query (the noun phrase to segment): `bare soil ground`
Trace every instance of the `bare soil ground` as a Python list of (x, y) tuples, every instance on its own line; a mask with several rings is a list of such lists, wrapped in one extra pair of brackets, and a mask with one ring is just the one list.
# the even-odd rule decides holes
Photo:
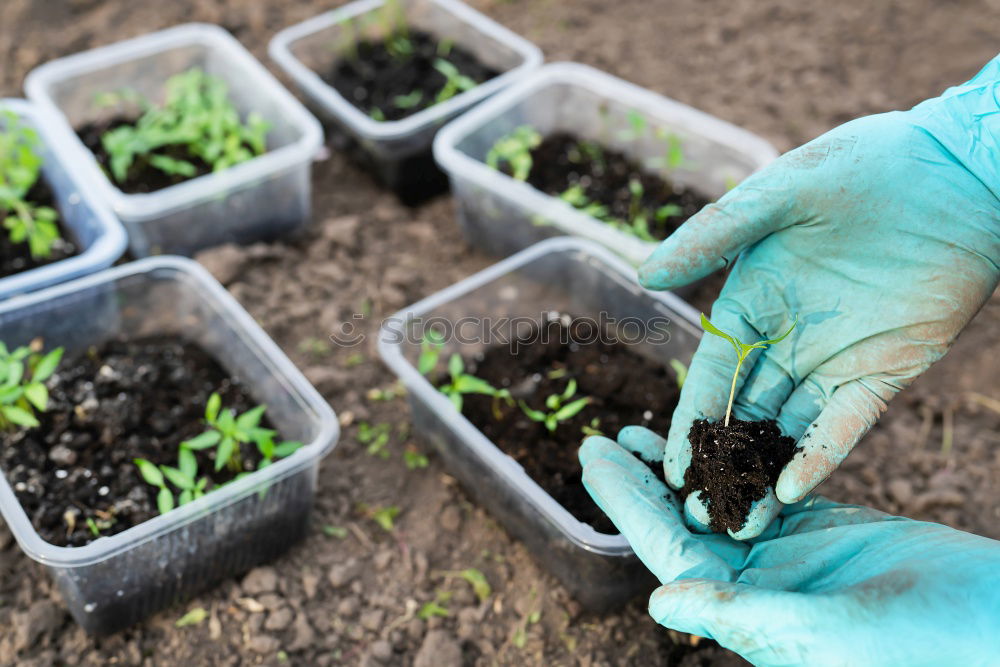
[[(298, 364), (339, 412), (346, 427), (341, 443), (322, 469), (312, 536), (281, 559), (108, 639), (90, 639), (71, 622), (44, 571), (23, 555), (0, 524), (0, 663), (25, 665), (182, 664), (544, 665), (739, 664), (739, 658), (708, 643), (659, 628), (646, 616), (644, 599), (605, 617), (586, 613), (484, 511), (470, 503), (433, 455), (427, 468), (408, 471), (400, 455), (407, 444), (423, 447), (409, 433), (405, 400), (369, 400), (371, 388), (391, 389), (395, 381), (377, 360), (373, 344), (344, 350), (323, 345), (329, 333), (355, 312), (371, 311), (365, 326), (371, 335), (380, 318), (489, 264), (491, 259), (467, 248), (459, 236), (447, 196), (415, 209), (404, 208), (340, 155), (332, 152), (314, 166), (314, 225), (305, 237), (284, 243), (212, 251), (201, 258)], [(549, 59), (587, 62), (758, 132), (784, 151), (850, 118), (913, 104), (969, 77), (996, 52), (1000, 4), (997, 0), (939, 3), (932, 0), (821, 3), (769, 0), (724, 1), (474, 0), (472, 4), (540, 45)], [(995, 297), (944, 360), (903, 395), (823, 490), (827, 495), (1000, 538), (1000, 413), (981, 397), (1000, 399), (1000, 298)], [(18, 97), (25, 73), (52, 58), (190, 20), (222, 24), (266, 63), (266, 43), (277, 30), (338, 3), (307, 0), (293, 3), (181, 0), (157, 3), (7, 0), (0, 4), (0, 93)], [(360, 421), (393, 425), (389, 461), (368, 455), (355, 436)], [(494, 592), (483, 604), (453, 571), (473, 567), (484, 571)], [(366, 517), (360, 506), (399, 506), (396, 533), (391, 536)], [(420, 621), (413, 612), (447, 590), (449, 616)], [(206, 621), (175, 629), (177, 619), (194, 606), (209, 610)], [(707, 307), (714, 294), (708, 287), (696, 297), (696, 306)], [(954, 443), (949, 455), (940, 452), (947, 439)]]

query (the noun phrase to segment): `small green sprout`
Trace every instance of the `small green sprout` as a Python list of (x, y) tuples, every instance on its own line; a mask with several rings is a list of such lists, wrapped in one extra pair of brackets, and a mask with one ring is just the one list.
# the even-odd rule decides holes
[(520, 181), (526, 181), (530, 173), (533, 163), (531, 151), (542, 143), (542, 136), (536, 129), (529, 125), (521, 125), (508, 134), (497, 140), (490, 149), (486, 157), (486, 164), (496, 170), (500, 171), (503, 164), (507, 164), (511, 170), (513, 178)]
[(500, 390), (496, 389), (486, 381), (465, 372), (465, 367), (461, 356), (455, 353), (449, 358), (448, 370), (450, 378), (449, 382), (439, 387), (439, 391), (447, 396), (457, 410), (462, 411), (464, 401), (463, 396), (469, 394), (477, 394), (490, 396), (510, 401), (510, 393), (506, 389)]
[(554, 432), (560, 423), (574, 417), (593, 401), (590, 397), (585, 397), (570, 401), (575, 396), (577, 388), (577, 381), (571, 378), (568, 382), (566, 388), (562, 394), (554, 394), (547, 397), (545, 402), (548, 412), (531, 409), (524, 401), (519, 401), (519, 405), (526, 416), (533, 421), (543, 423), (550, 432)]
[(425, 468), (430, 464), (427, 456), (419, 451), (412, 445), (408, 445), (403, 454), (404, 463), (407, 468), (411, 470), (415, 470), (421, 468)]
[[(222, 408), (221, 397), (214, 392), (206, 403), (205, 418), (211, 429), (189, 440), (183, 441), (179, 445), (177, 466), (157, 465), (148, 460), (137, 458), (133, 460), (145, 482), (158, 489), (157, 500), (158, 511), (163, 514), (177, 506), (181, 506), (205, 496), (209, 482), (207, 475), (199, 478), (198, 471), (199, 467), (195, 452), (216, 447), (214, 469), (217, 473), (226, 467), (242, 476), (246, 467), (240, 453), (240, 444), (254, 444), (262, 457), (256, 468), (260, 470), (272, 464), (275, 459), (289, 456), (302, 447), (302, 443), (289, 441), (278, 444), (274, 442), (275, 431), (258, 426), (267, 407), (258, 406), (238, 416), (231, 410)], [(168, 482), (180, 490), (176, 500)]]
[(100, 536), (100, 529), (96, 523), (93, 518), (88, 517), (86, 520), (86, 524), (91, 533), (95, 538)]
[(43, 160), (39, 153), (41, 146), (37, 133), (32, 129), (22, 124), (15, 112), (0, 112), (0, 118), (6, 127), (0, 133), (0, 214), (10, 242), (14, 244), (27, 243), (30, 254), (36, 260), (45, 259), (51, 256), (53, 246), (60, 238), (57, 222), (58, 213), (50, 207), (33, 205), (26, 197), (40, 177)]
[(436, 70), (446, 77), (446, 81), (444, 85), (438, 93), (435, 99), (435, 103), (439, 104), (448, 100), (460, 93), (474, 88), (477, 84), (475, 80), (467, 76), (461, 74), (455, 65), (445, 59), (437, 58), (433, 65)]
[(230, 409), (222, 409), (221, 398), (218, 393), (213, 393), (207, 401), (205, 412), (205, 421), (212, 428), (198, 436), (181, 443), (181, 449), (187, 449), (196, 451), (216, 447), (215, 470), (219, 471), (226, 466), (236, 472), (243, 472), (244, 466), (240, 453), (240, 444), (255, 444), (263, 457), (257, 469), (270, 465), (275, 457), (283, 458), (289, 456), (303, 445), (298, 442), (285, 442), (275, 444), (273, 439), (277, 432), (258, 426), (267, 408), (263, 405), (257, 406), (238, 416)]
[(683, 388), (688, 372), (688, 368), (684, 363), (677, 359), (671, 359), (669, 363), (674, 372), (677, 385), (679, 389)]
[(11, 351), (0, 341), (0, 430), (11, 430), (17, 427), (32, 428), (40, 425), (35, 412), (43, 413), (47, 410), (49, 397), (48, 390), (45, 383), (53, 374), (57, 368), (64, 351), (63, 347), (55, 348), (43, 356), (33, 352), (33, 347), (41, 347), (37, 342), (30, 346), (22, 346)]
[(361, 353), (355, 353), (350, 355), (344, 360), (343, 365), (348, 368), (353, 368), (362, 364), (365, 363), (366, 359), (365, 355)]
[(686, 165), (687, 161), (684, 151), (682, 139), (677, 135), (664, 129), (660, 128), (656, 130), (656, 136), (666, 144), (665, 150), (662, 156), (651, 158), (646, 161), (646, 166), (652, 169), (674, 170), (682, 168)]
[(445, 605), (449, 602), (452, 596), (451, 592), (439, 591), (436, 595), (435, 599), (424, 604), (417, 613), (417, 618), (424, 620), (428, 620), (433, 617), (447, 617), (451, 614)]
[(196, 607), (187, 612), (179, 619), (175, 623), (175, 627), (180, 628), (193, 625), (197, 625), (204, 621), (209, 615), (207, 610), (201, 607)]
[(629, 127), (618, 132), (619, 138), (624, 141), (635, 141), (642, 137), (646, 130), (647, 126), (647, 120), (639, 111), (632, 109), (627, 112), (626, 117)]
[(577, 184), (571, 186), (559, 195), (559, 198), (580, 210), (584, 213), (600, 220), (603, 220), (609, 217), (609, 212), (607, 207), (599, 202), (589, 200), (582, 186)]
[(394, 34), (389, 37), (384, 42), (386, 49), (392, 57), (403, 61), (413, 55), (413, 45), (409, 38), (404, 34)]
[(581, 426), (581, 431), (584, 436), (603, 436), (604, 434), (600, 429), (600, 418), (594, 417), (588, 425)]
[(682, 207), (676, 204), (667, 204), (658, 208), (655, 213), (656, 222), (664, 222), (669, 218), (678, 216), (683, 213)]
[(341, 539), (347, 538), (348, 533), (348, 529), (343, 527), (330, 524), (323, 525), (323, 532), (325, 536)]
[(390, 454), (387, 448), (391, 435), (391, 425), (386, 422), (378, 423), (373, 426), (367, 422), (360, 422), (358, 428), (358, 432), (357, 437), (359, 442), (367, 446), (366, 450), (369, 455), (378, 457), (384, 460), (389, 458)]
[(417, 364), (418, 372), (426, 376), (435, 369), (438, 363), (444, 343), (443, 335), (437, 329), (431, 329), (426, 334), (421, 344), (421, 351)]
[[(209, 75), (199, 68), (195, 67), (169, 78), (166, 83), (166, 100), (162, 106), (145, 105), (145, 110), (135, 123), (108, 130), (101, 138), (102, 145), (108, 154), (111, 176), (119, 183), (125, 183), (134, 164), (141, 161), (167, 174), (189, 178), (197, 175), (197, 167), (193, 162), (173, 157), (162, 152), (177, 147), (185, 148), (192, 157), (205, 161), (215, 173), (249, 160), (266, 152), (266, 138), (271, 126), (260, 114), (252, 111), (243, 122), (229, 97), (227, 85), (221, 78)], [(99, 100), (105, 104), (130, 102), (136, 94), (106, 93)]]
[(705, 331), (729, 341), (732, 345), (737, 355), (737, 362), (733, 377), (725, 418), (724, 425), (728, 427), (735, 394), (736, 384), (740, 369), (745, 360), (754, 349), (762, 349), (782, 341), (790, 334), (797, 324), (797, 317), (785, 333), (776, 338), (761, 341), (748, 345), (743, 343), (733, 336), (719, 329), (711, 323), (705, 315), (701, 313), (701, 325)]
[(367, 508), (367, 515), (385, 531), (391, 533), (394, 529), (394, 522), (400, 511), (399, 506), (385, 506), (387, 507)]
[(380, 122), (385, 122), (386, 118), (383, 112), (380, 108), (376, 107), (372, 107), (368, 115), (374, 120)]
[(486, 577), (480, 570), (473, 568), (469, 568), (460, 572), (460, 576), (472, 586), (473, 590), (480, 602), (484, 602), (492, 595), (492, 589)]
[(410, 109), (419, 105), (423, 97), (422, 91), (418, 90), (413, 90), (409, 94), (396, 96), (393, 101), (393, 104), (400, 109)]

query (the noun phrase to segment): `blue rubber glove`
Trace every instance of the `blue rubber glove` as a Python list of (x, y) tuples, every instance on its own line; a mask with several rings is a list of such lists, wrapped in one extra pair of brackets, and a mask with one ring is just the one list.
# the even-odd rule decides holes
[(842, 505), (817, 497), (787, 506), (761, 537), (745, 543), (720, 534), (694, 534), (685, 527), (679, 501), (648, 467), (630, 453), (662, 455), (662, 449), (649, 451), (652, 433), (640, 427), (628, 427), (619, 434), (619, 443), (599, 436), (586, 439), (580, 452), (584, 483), (593, 498), (625, 536), (640, 559), (663, 583), (650, 597), (649, 612), (658, 623), (673, 629), (711, 638), (757, 665), (994, 665), (1000, 657), (1000, 542), (930, 523), (890, 516), (865, 507)]
[[(773, 492), (753, 507), (738, 540), (758, 536), (786, 503), (797, 502), (830, 475), (882, 413), (889, 399), (940, 358), (992, 293), (1000, 276), (1000, 57), (969, 82), (909, 110), (865, 117), (846, 124), (783, 156), (690, 219), (657, 248), (639, 270), (641, 284), (655, 290), (673, 289), (736, 262), (712, 311), (711, 322), (748, 343), (784, 333), (797, 315), (799, 324), (788, 339), (748, 358), (738, 381), (734, 413), (740, 419), (776, 418), (783, 432), (798, 440), (803, 449), (783, 470)], [(730, 344), (716, 336), (705, 336), (692, 362), (667, 440), (665, 470), (668, 485), (679, 489), (692, 452), (686, 437), (694, 418), (723, 418), (736, 359)], [(690, 495), (686, 509), (690, 524), (703, 530), (708, 518), (698, 494)]]

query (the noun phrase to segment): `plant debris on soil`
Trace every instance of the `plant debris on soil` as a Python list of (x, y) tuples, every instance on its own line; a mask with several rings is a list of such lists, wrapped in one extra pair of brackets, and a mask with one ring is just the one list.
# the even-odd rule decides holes
[(737, 532), (743, 528), (752, 503), (765, 497), (768, 488), (775, 485), (782, 469), (793, 457), (798, 448), (795, 439), (782, 434), (775, 420), (748, 421), (732, 418), (727, 428), (722, 421), (712, 422), (702, 419), (694, 421), (688, 437), (692, 445), (692, 458), (684, 477), (683, 497), (699, 490), (709, 513), (710, 527), (715, 532)]
[[(4, 230), (0, 232), (0, 278), (37, 268), (77, 255), (79, 251), (63, 223), (60, 215), (58, 221), (60, 236), (51, 246), (51, 254), (46, 258), (32, 258), (28, 242), (12, 243)], [(27, 200), (37, 205), (50, 207), (56, 210), (53, 193), (43, 178), (39, 178), (26, 195)], [(4, 212), (0, 210), (0, 221), (5, 216)]]
[[(185, 146), (174, 145), (153, 151), (145, 155), (137, 155), (133, 164), (129, 169), (127, 179), (123, 182), (116, 181), (111, 175), (110, 161), (111, 157), (102, 142), (102, 137), (108, 132), (124, 126), (133, 126), (139, 118), (120, 114), (104, 120), (88, 122), (77, 128), (76, 133), (84, 144), (94, 155), (102, 170), (113, 184), (126, 194), (142, 194), (154, 192), (211, 173), (213, 168), (206, 161), (195, 155)], [(185, 176), (178, 174), (169, 174), (150, 165), (148, 159), (150, 155), (163, 155), (174, 159), (191, 163), (197, 171), (193, 176)]]
[[(677, 186), (646, 169), (623, 153), (594, 143), (567, 132), (558, 132), (543, 138), (542, 142), (531, 151), (532, 165), (527, 182), (540, 191), (558, 197), (574, 186), (581, 188), (588, 202), (603, 205), (608, 211), (602, 218), (614, 218), (627, 222), (642, 214), (647, 221), (650, 235), (657, 240), (664, 240), (685, 221), (713, 201), (690, 189)], [(657, 219), (657, 211), (668, 205), (678, 206), (677, 213), (661, 221)], [(642, 185), (642, 194), (636, 207), (631, 184), (636, 181)]]
[(455, 44), (448, 49), (442, 48), (441, 40), (423, 31), (411, 29), (406, 36), (412, 48), (412, 55), (402, 56), (390, 52), (386, 42), (365, 40), (357, 43), (356, 54), (345, 55), (338, 60), (323, 79), (354, 105), (369, 115), (377, 109), (383, 119), (390, 121), (400, 120), (435, 104), (438, 94), (448, 80), (434, 65), (439, 60), (449, 61), (463, 75), (480, 84), (498, 76), (499, 72), (483, 64), (470, 52)]
[[(116, 534), (158, 515), (155, 498), (157, 490), (145, 483), (132, 459), (144, 458), (158, 465), (176, 465), (178, 444), (207, 430), (203, 420), (206, 401), (213, 391), (220, 393), (223, 406), (242, 412), (256, 405), (238, 379), (230, 376), (204, 349), (174, 337), (153, 337), (130, 340), (111, 340), (76, 357), (64, 359), (49, 383), (50, 399), (47, 411), (38, 415), (41, 426), (0, 435), (0, 466), (33, 525), (45, 541), (58, 546), (82, 546), (95, 539), (86, 521), (90, 519), (100, 526), (102, 535)], [(235, 475), (228, 468), (216, 473), (209, 463), (213, 450), (199, 451), (199, 475), (209, 475), (211, 487), (226, 483)], [(261, 458), (255, 447), (243, 445), (241, 452), (244, 460), (255, 467)]]
[[(516, 403), (512, 407), (487, 396), (466, 395), (463, 414), (504, 452), (513, 457), (540, 486), (579, 520), (604, 533), (618, 533), (612, 523), (593, 501), (581, 482), (582, 471), (577, 455), (581, 441), (588, 435), (584, 428), (597, 430), (612, 439), (626, 425), (641, 425), (660, 433), (666, 433), (679, 396), (676, 380), (665, 368), (652, 363), (621, 342), (565, 343), (560, 341), (583, 341), (593, 337), (593, 330), (580, 330), (581, 324), (575, 321), (567, 327), (562, 319), (546, 322), (548, 342), (538, 342), (537, 331), (521, 337), (514, 353), (509, 345), (489, 348), (480, 360), (469, 360), (467, 370), (499, 389), (508, 389)], [(564, 393), (570, 378), (577, 382), (576, 398), (590, 397), (593, 401), (574, 417), (559, 424), (553, 433), (542, 423), (529, 419), (516, 402), (522, 399), (530, 408), (545, 411), (546, 396)], [(500, 420), (494, 413), (495, 406), (499, 410)]]

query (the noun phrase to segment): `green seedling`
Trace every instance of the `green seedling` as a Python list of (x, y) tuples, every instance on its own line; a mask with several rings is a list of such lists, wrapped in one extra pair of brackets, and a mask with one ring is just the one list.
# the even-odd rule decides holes
[(431, 329), (426, 334), (421, 344), (421, 351), (417, 364), (418, 372), (425, 376), (432, 372), (437, 366), (444, 344), (444, 339), (442, 334), (437, 330)]
[(572, 162), (576, 164), (580, 164), (589, 159), (594, 165), (596, 172), (603, 172), (606, 166), (604, 151), (600, 145), (592, 141), (580, 140), (567, 151), (567, 158)]
[(609, 216), (608, 208), (599, 202), (589, 200), (582, 186), (576, 184), (571, 186), (559, 195), (559, 198), (585, 213), (600, 220), (606, 220)]
[(56, 348), (44, 355), (36, 354), (30, 346), (19, 347), (11, 351), (0, 341), (0, 430), (12, 430), (16, 427), (30, 428), (40, 426), (35, 412), (43, 413), (47, 410), (49, 398), (48, 390), (45, 383), (55, 372), (64, 352), (63, 348)]
[(270, 465), (275, 457), (282, 458), (289, 456), (303, 445), (299, 442), (282, 442), (278, 444), (274, 443), (275, 430), (259, 427), (266, 409), (264, 405), (257, 406), (238, 416), (232, 409), (222, 409), (221, 398), (218, 393), (213, 393), (207, 402), (205, 412), (205, 420), (210, 429), (196, 437), (181, 443), (181, 448), (196, 451), (216, 447), (215, 464), (216, 473), (227, 466), (236, 473), (243, 472), (245, 467), (240, 452), (240, 444), (255, 444), (262, 457), (258, 470)]
[(744, 344), (735, 337), (721, 330), (711, 323), (705, 315), (701, 313), (701, 325), (705, 331), (729, 341), (737, 354), (737, 362), (732, 381), (726, 412), (724, 425), (728, 427), (735, 393), (737, 379), (742, 365), (751, 352), (756, 349), (762, 349), (779, 342), (786, 338), (797, 325), (797, 317), (786, 332), (777, 338), (760, 341), (752, 344)]
[(100, 536), (100, 529), (96, 523), (93, 518), (88, 517), (86, 520), (86, 524), (88, 528), (91, 533), (95, 538)]
[(618, 132), (619, 138), (624, 141), (636, 141), (644, 135), (647, 127), (647, 120), (641, 113), (634, 109), (627, 111), (626, 117), (629, 127)]
[(588, 425), (581, 426), (581, 431), (584, 436), (601, 436), (605, 435), (600, 429), (600, 418), (594, 417)]
[(391, 424), (384, 422), (372, 425), (367, 422), (360, 422), (358, 428), (358, 432), (357, 437), (359, 442), (367, 446), (366, 450), (369, 455), (376, 456), (384, 460), (389, 458), (390, 454), (387, 448), (391, 435)]
[(386, 39), (384, 43), (386, 49), (392, 57), (403, 61), (413, 55), (413, 45), (409, 38), (404, 34), (393, 34)]
[(465, 373), (464, 363), (460, 355), (454, 353), (449, 360), (448, 369), (450, 381), (438, 388), (440, 392), (446, 395), (457, 410), (461, 413), (464, 402), (464, 395), (471, 394), (477, 394), (491, 396), (495, 399), (494, 406), (494, 414), (498, 412), (498, 403), (501, 399), (511, 405), (513, 400), (508, 390), (495, 388), (487, 382), (470, 374)]
[(204, 621), (209, 615), (207, 610), (201, 607), (196, 607), (187, 612), (179, 619), (175, 623), (175, 627), (180, 628), (193, 625), (197, 625)]
[(371, 508), (366, 505), (362, 505), (361, 508), (366, 517), (371, 519), (383, 529), (387, 532), (392, 533), (394, 529), (394, 521), (400, 512), (399, 506), (390, 506)]
[(469, 568), (460, 572), (460, 577), (471, 585), (476, 596), (481, 602), (485, 602), (492, 594), (492, 589), (485, 575), (480, 570), (473, 568)]
[(674, 372), (677, 385), (679, 389), (683, 388), (688, 372), (688, 368), (684, 363), (677, 359), (671, 359), (669, 363)]
[(675, 217), (681, 215), (683, 211), (682, 207), (676, 204), (667, 204), (658, 208), (655, 213), (655, 217), (658, 222), (662, 223), (671, 217)]
[(0, 134), (0, 214), (10, 242), (14, 244), (27, 243), (32, 259), (41, 260), (51, 256), (53, 246), (60, 238), (57, 222), (58, 214), (52, 207), (37, 206), (27, 200), (28, 194), (38, 181), (43, 162), (39, 152), (41, 145), (37, 133), (32, 129), (22, 124), (15, 112), (0, 112), (5, 129)]
[(450, 601), (452, 594), (446, 591), (438, 591), (434, 600), (424, 604), (417, 613), (417, 618), (426, 621), (433, 617), (447, 617), (451, 614), (445, 605)]
[[(164, 514), (172, 510), (176, 505), (173, 493), (167, 484), (165, 476), (161, 468), (153, 463), (145, 459), (136, 458), (132, 460), (138, 468), (141, 476), (146, 483), (158, 489), (156, 501), (158, 510), (160, 514)], [(197, 471), (197, 464), (195, 464), (195, 475)], [(202, 495), (204, 492), (204, 485), (201, 490)]]
[(487, 153), (486, 160), (487, 165), (494, 169), (499, 171), (504, 164), (508, 165), (511, 170), (513, 178), (520, 181), (526, 181), (529, 175), (533, 164), (531, 151), (542, 143), (542, 136), (536, 129), (528, 125), (523, 125), (516, 128), (511, 132), (497, 140)]
[(382, 110), (377, 107), (373, 107), (369, 112), (369, 116), (374, 120), (380, 122), (385, 122), (386, 118)]
[(330, 524), (323, 525), (323, 532), (325, 536), (341, 539), (347, 538), (348, 529), (343, 527)]
[(526, 416), (533, 421), (543, 423), (550, 432), (554, 432), (560, 423), (571, 419), (584, 409), (593, 400), (588, 397), (579, 398), (571, 401), (576, 394), (577, 386), (576, 380), (571, 378), (568, 382), (566, 388), (562, 394), (553, 394), (546, 398), (546, 403), (547, 412), (532, 409), (523, 401), (519, 401), (519, 405)]
[(393, 101), (394, 106), (400, 109), (410, 109), (418, 106), (421, 102), (424, 94), (419, 90), (413, 90), (409, 94), (396, 96)]
[(413, 470), (421, 468), (426, 468), (429, 464), (428, 457), (415, 448), (413, 445), (410, 445), (404, 450), (403, 455), (404, 463), (408, 469)]
[(437, 95), (434, 103), (439, 104), (448, 100), (460, 93), (474, 88), (477, 84), (474, 79), (461, 74), (455, 65), (445, 59), (437, 58), (433, 64), (434, 68), (446, 77), (446, 82)]
[(353, 353), (344, 360), (343, 365), (348, 368), (353, 368), (362, 364), (365, 363), (366, 359), (365, 355), (361, 353)]
[[(196, 67), (169, 78), (166, 83), (166, 98), (162, 107), (144, 104), (145, 110), (135, 123), (107, 131), (100, 140), (108, 154), (111, 174), (119, 184), (127, 181), (130, 170), (138, 160), (167, 174), (189, 178), (196, 176), (198, 169), (194, 162), (169, 156), (163, 151), (173, 148), (183, 148), (193, 157), (204, 162), (217, 172), (247, 161), (266, 151), (266, 138), (271, 126), (259, 113), (251, 112), (244, 122), (229, 98), (227, 85), (221, 78), (209, 75)], [(109, 93), (101, 96), (100, 103), (106, 104), (131, 102), (135, 95)]]
[(683, 146), (683, 142), (679, 136), (661, 128), (656, 131), (656, 136), (666, 144), (664, 152), (661, 156), (651, 158), (646, 161), (646, 166), (653, 169), (675, 170), (685, 167), (687, 162)]

